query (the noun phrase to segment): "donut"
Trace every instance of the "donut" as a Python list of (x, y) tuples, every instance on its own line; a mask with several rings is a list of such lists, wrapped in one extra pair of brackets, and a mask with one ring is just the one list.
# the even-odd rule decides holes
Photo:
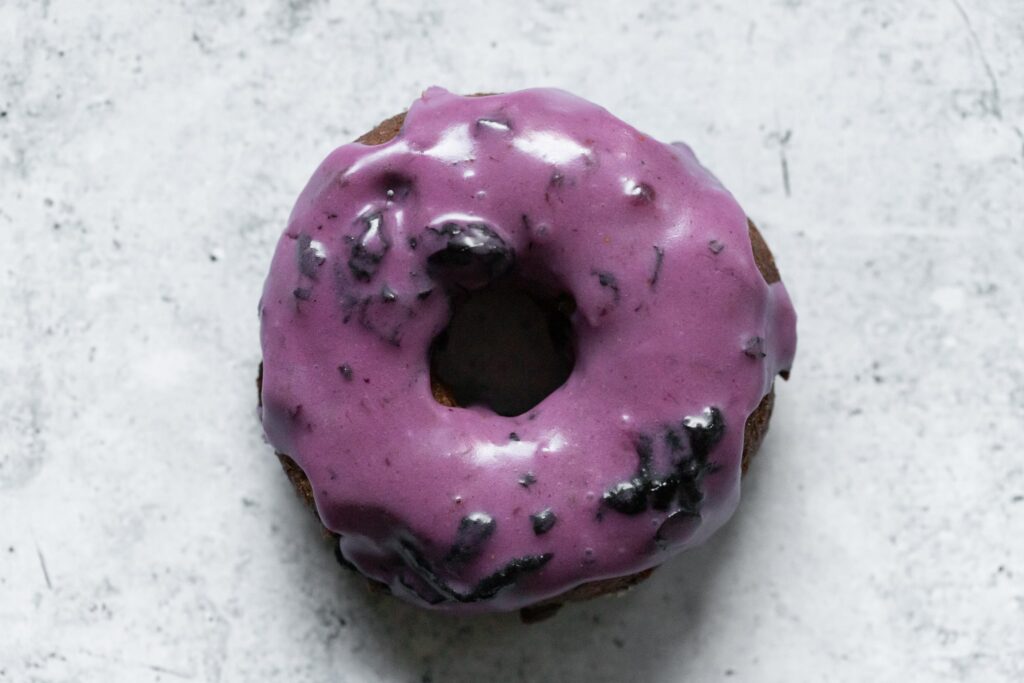
[(301, 193), (275, 250), (259, 304), (263, 360), (258, 382), (263, 430), (294, 484), (336, 541), (336, 557), (382, 590), (427, 609), (463, 613), (522, 610), (525, 618), (547, 616), (562, 602), (628, 588), (672, 556), (705, 540), (729, 519), (739, 502), (741, 478), (768, 428), (776, 375), (787, 377), (796, 351), (796, 315), (767, 245), (734, 198), (683, 143), (664, 144), (638, 131), (597, 105), (560, 90), (538, 89), (467, 98), (433, 87), (407, 110), (326, 157)]

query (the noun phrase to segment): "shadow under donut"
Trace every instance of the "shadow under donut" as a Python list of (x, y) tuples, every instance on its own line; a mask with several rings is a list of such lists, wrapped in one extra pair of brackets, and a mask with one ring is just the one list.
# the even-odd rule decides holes
[[(371, 668), (386, 660), (393, 681), (518, 681), (551, 680), (586, 683), (629, 680), (659, 681), (666, 672), (665, 665), (682, 654), (699, 652), (708, 617), (730, 589), (722, 583), (735, 573), (740, 548), (755, 532), (759, 496), (753, 491), (745, 491), (743, 511), (705, 544), (672, 558), (649, 579), (621, 596), (570, 604), (555, 617), (525, 626), (515, 613), (465, 616), (427, 611), (366, 588), (366, 581), (353, 572), (339, 571), (330, 554), (335, 543), (307, 512), (300, 543), (308, 549), (302, 554), (319, 558), (313, 570), (294, 563), (288, 571), (297, 573), (290, 583), (323, 604), (316, 610), (345, 620), (348, 629), (359, 629), (347, 638), (364, 644), (344, 652), (329, 631), (324, 634), (326, 658), (355, 657)], [(309, 620), (311, 615), (299, 615), (296, 620)], [(292, 497), (297, 511), (303, 505)]]

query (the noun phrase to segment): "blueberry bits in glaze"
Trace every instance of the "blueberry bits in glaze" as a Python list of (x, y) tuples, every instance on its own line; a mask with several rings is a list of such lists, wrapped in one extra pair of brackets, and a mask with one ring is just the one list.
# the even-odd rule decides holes
[(557, 517), (550, 507), (543, 510), (530, 516), (531, 523), (534, 534), (539, 536), (545, 534), (553, 528), (557, 521)]
[[(338, 556), (357, 571), (407, 601), (453, 613), (510, 610), (537, 604), (597, 578), (640, 576), (669, 556), (705, 538), (728, 519), (736, 502), (745, 421), (777, 373), (790, 367), (795, 346), (795, 319), (782, 283), (762, 276), (745, 251), (748, 229), (743, 212), (685, 146), (669, 147), (638, 133), (597, 106), (550, 89), (466, 99), (431, 88), (401, 117), (330, 155), (297, 202), (265, 286), (261, 317), (265, 369), (261, 413), (268, 440), (308, 475), (322, 522), (338, 539)], [(456, 322), (472, 337), (479, 334), (474, 316), (507, 295), (537, 304), (532, 316), (495, 315), (488, 392), (460, 390), (435, 399), (435, 347), (457, 348)], [(508, 401), (502, 374), (534, 378), (536, 371), (522, 369), (550, 350), (562, 377), (533, 400)], [(508, 332), (528, 320), (549, 350), (532, 341), (519, 356), (506, 347)], [(453, 356), (468, 383), (485, 377), (461, 351)], [(771, 342), (751, 355), (744, 349), (752, 331)], [(586, 548), (566, 543), (585, 537)]]
[(629, 181), (626, 185), (626, 190), (627, 194), (632, 200), (634, 204), (641, 205), (653, 203), (656, 195), (655, 190), (648, 183)]
[(655, 254), (654, 261), (654, 265), (648, 283), (651, 288), (655, 287), (658, 281), (664, 261), (664, 248), (655, 245), (653, 248)]
[(445, 558), (445, 563), (461, 563), (466, 562), (474, 558), (482, 552), (484, 544), (494, 531), (496, 524), (493, 518), (485, 513), (474, 513), (465, 517), (460, 521), (454, 542)]
[(318, 276), (318, 269), (326, 261), (326, 256), (322, 244), (313, 240), (310, 236), (305, 234), (299, 236), (297, 240), (297, 245), (299, 269), (302, 274), (306, 277), (315, 280)]
[(501, 589), (516, 582), (521, 576), (540, 570), (554, 557), (553, 552), (534, 555), (530, 555), (514, 558), (497, 571), (481, 580), (476, 586), (473, 592), (467, 597), (467, 601), (484, 600), (492, 598)]
[(638, 514), (644, 511), (647, 505), (647, 488), (645, 482), (637, 478), (632, 480), (618, 483), (606, 492), (603, 497), (603, 501), (612, 509), (623, 514), (630, 515)]
[[(605, 492), (602, 501), (608, 508), (626, 515), (638, 515), (650, 509), (665, 511), (675, 507), (690, 514), (699, 516), (704, 493), (701, 487), (703, 477), (713, 469), (708, 457), (725, 434), (725, 427), (720, 410), (716, 407), (707, 407), (697, 414), (683, 418), (677, 425), (669, 425), (663, 428), (663, 438), (657, 441), (649, 435), (641, 435), (633, 442), (638, 462), (633, 478), (614, 485)], [(661, 444), (664, 450), (660, 460), (670, 464), (670, 470), (663, 472), (655, 472), (655, 444)]]
[(744, 354), (753, 359), (763, 359), (767, 354), (764, 337), (756, 336), (751, 336), (743, 343), (743, 350)]
[(351, 248), (351, 253), (348, 263), (349, 269), (357, 281), (368, 282), (372, 279), (389, 248), (390, 243), (384, 233), (383, 224), (383, 216), (376, 212), (368, 215), (361, 220), (364, 226), (363, 231)]
[[(607, 290), (611, 293), (613, 303), (618, 304), (621, 297), (619, 285), (617, 278), (609, 272), (597, 270), (592, 270), (591, 275), (595, 277), (600, 287)], [(603, 310), (607, 313), (607, 308)]]
[(726, 428), (721, 410), (717, 407), (712, 406), (702, 410), (699, 414), (685, 417), (682, 422), (683, 427), (689, 437), (691, 449), (698, 460), (706, 460), (710, 452), (722, 438)]
[(681, 477), (676, 473), (671, 473), (664, 477), (652, 479), (647, 486), (650, 503), (651, 508), (658, 511), (664, 511), (669, 508), (679, 487)]
[[(463, 592), (453, 588), (415, 545), (406, 538), (400, 541), (399, 554), (406, 563), (406, 567), (412, 569), (418, 578), (422, 580), (430, 592), (418, 590), (409, 583), (407, 576), (405, 586), (429, 604), (434, 605), (448, 602), (461, 603), (472, 603), (493, 598), (501, 590), (513, 584), (522, 576), (539, 570), (552, 559), (554, 553), (547, 553), (517, 557), (510, 560), (495, 571), (483, 577), (468, 591)], [(405, 577), (404, 573), (398, 575)]]

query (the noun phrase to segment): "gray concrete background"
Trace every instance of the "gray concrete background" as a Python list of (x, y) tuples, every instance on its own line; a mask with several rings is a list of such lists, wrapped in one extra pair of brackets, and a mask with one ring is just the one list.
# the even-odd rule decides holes
[[(0, 0), (0, 680), (7, 681), (832, 681), (1021, 681), (1024, 677), (1024, 182), (1024, 5), (1019, 0), (877, 1), (431, 3), (280, 1), (97, 2)], [(780, 387), (776, 418), (735, 520), (709, 544), (671, 563), (629, 596), (572, 607), (547, 623), (523, 629), (513, 617), (444, 619), (368, 593), (340, 570), (264, 443), (254, 414), (253, 372), (259, 357), (256, 305), (269, 257), (296, 194), (326, 152), (401, 109), (432, 83), (465, 93), (550, 85), (573, 89), (662, 140), (687, 140), (764, 229), (800, 313), (800, 347), (792, 381)]]

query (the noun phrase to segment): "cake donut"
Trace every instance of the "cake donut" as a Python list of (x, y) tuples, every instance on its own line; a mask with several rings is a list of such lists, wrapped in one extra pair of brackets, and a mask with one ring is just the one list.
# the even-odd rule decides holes
[(409, 110), (328, 155), (302, 191), (276, 249), (259, 305), (263, 362), (259, 381), (263, 430), (292, 480), (336, 539), (338, 561), (405, 601), (433, 609), (464, 613), (524, 609), (526, 616), (546, 614), (563, 601), (628, 587), (675, 553), (703, 542), (729, 519), (739, 502), (741, 475), (767, 429), (776, 375), (788, 376), (796, 346), (796, 315), (767, 247), (736, 201), (683, 143), (661, 144), (584, 99), (550, 88), (465, 98), (435, 87), (425, 91)]

